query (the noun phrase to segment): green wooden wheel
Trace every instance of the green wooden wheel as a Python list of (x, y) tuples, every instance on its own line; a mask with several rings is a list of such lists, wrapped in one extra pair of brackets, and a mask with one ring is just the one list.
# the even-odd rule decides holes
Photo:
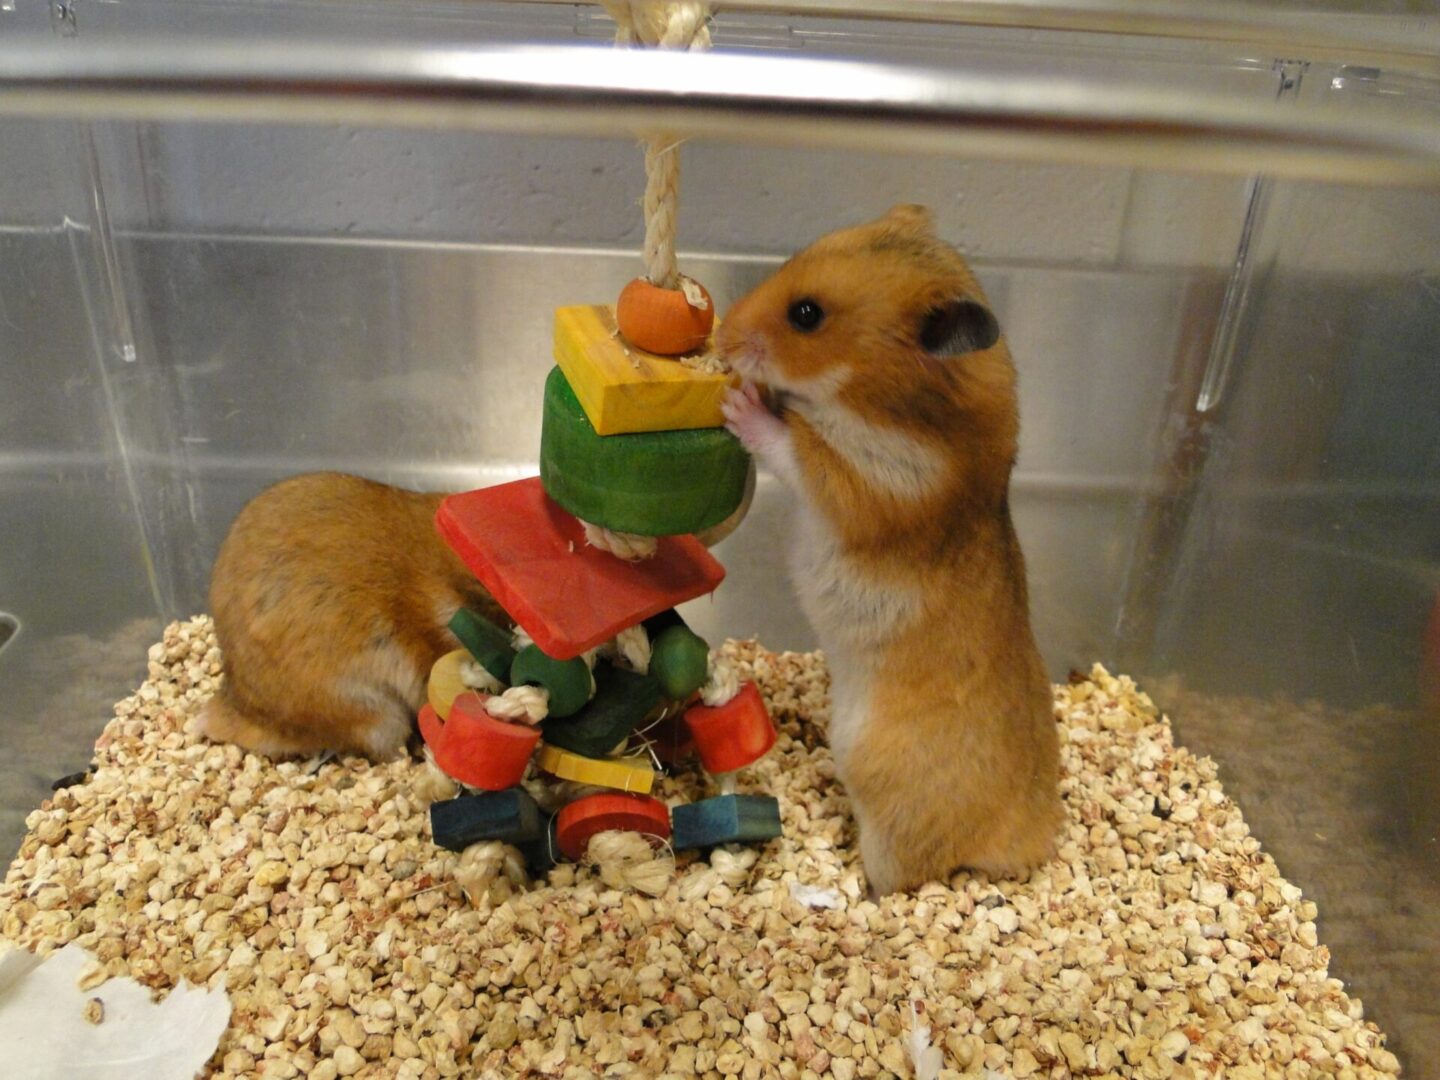
[(750, 458), (738, 441), (722, 428), (714, 428), (600, 436), (595, 431), (559, 367), (551, 371), (545, 386), (540, 464), (542, 482), (550, 498), (580, 519), (618, 531), (653, 536), (690, 534), (713, 526), (727, 519), (743, 501)]

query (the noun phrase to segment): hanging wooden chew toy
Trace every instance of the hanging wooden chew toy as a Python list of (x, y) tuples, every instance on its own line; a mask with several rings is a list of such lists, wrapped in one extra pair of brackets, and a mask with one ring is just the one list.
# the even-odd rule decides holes
[[(646, 276), (628, 284), (615, 305), (577, 305), (555, 312), (555, 367), (545, 381), (540, 476), (447, 497), (435, 517), (439, 533), (518, 625), (512, 632), (461, 609), (449, 626), (462, 648), (444, 656), (433, 668), (420, 728), (440, 772), (475, 790), (430, 807), (435, 842), (459, 853), (453, 875), (474, 903), (497, 902), (524, 883), (524, 869), (542, 875), (561, 857), (584, 861), (606, 884), (661, 895), (674, 875), (670, 810), (649, 795), (659, 763), (673, 764), (697, 749), (722, 791), (682, 812), (683, 842), (690, 848), (763, 841), (779, 834), (779, 806), (771, 796), (734, 793), (735, 770), (755, 762), (776, 739), (765, 705), (680, 617), (673, 606), (715, 590), (725, 571), (693, 534), (739, 522), (753, 487), (752, 462), (724, 425), (719, 405), (735, 380), (712, 355), (715, 308), (703, 286), (679, 273), (674, 252), (679, 169), (678, 139), (659, 134), (646, 139)], [(605, 4), (619, 24), (618, 44), (674, 48), (707, 47), (708, 5), (691, 0), (616, 0)], [(573, 799), (573, 784), (611, 789)]]

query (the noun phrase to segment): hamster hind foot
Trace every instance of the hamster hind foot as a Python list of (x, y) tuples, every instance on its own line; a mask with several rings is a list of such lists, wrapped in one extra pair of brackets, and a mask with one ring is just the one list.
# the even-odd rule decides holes
[(230, 699), (223, 687), (204, 705), (196, 720), (195, 731), (208, 740), (219, 743), (232, 743), (247, 751), (278, 759), (304, 757), (327, 751), (358, 753), (377, 761), (392, 760), (404, 753), (413, 730), (410, 711), (396, 702), (386, 708), (368, 709), (358, 704), (345, 708), (346, 716), (334, 718), (339, 722), (318, 728), (311, 723), (298, 728), (287, 724), (277, 724), (274, 718), (254, 719)]

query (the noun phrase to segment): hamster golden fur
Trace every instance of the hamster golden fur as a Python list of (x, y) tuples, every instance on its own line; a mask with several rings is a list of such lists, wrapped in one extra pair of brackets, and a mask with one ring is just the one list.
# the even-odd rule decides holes
[(1015, 368), (983, 292), (958, 252), (935, 235), (928, 210), (901, 205), (879, 220), (822, 237), (731, 308), (720, 329), (719, 348), (747, 382), (764, 386), (772, 410), (752, 385), (729, 394), (726, 426), (799, 497), (791, 569), (797, 593), (827, 655), (832, 675), (831, 741), (838, 772), (852, 799), (866, 874), (876, 894), (906, 889), (966, 867), (1001, 876), (1022, 874), (1051, 855), (1059, 822), (1058, 741), (1049, 682), (1030, 627), (1025, 569), (1008, 505), (1009, 480), (1019, 444)]
[(444, 494), (410, 492), (339, 472), (297, 475), (268, 488), (243, 508), (224, 540), (212, 573), (210, 603), (223, 658), (222, 686), (201, 715), (201, 729), (207, 736), (274, 757), (327, 751), (360, 753), (380, 760), (404, 751), (434, 661), (460, 644), (446, 628), (456, 609), (464, 604), (507, 626), (505, 614), (437, 534), (433, 517)]

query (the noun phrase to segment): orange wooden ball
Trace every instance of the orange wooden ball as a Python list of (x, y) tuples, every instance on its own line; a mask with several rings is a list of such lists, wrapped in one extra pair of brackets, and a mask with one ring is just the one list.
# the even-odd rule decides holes
[(707, 304), (703, 310), (691, 306), (680, 289), (663, 289), (642, 278), (637, 278), (628, 284), (620, 295), (616, 307), (616, 319), (621, 335), (634, 346), (659, 355), (672, 356), (693, 352), (703, 346), (714, 324), (715, 315), (713, 301), (701, 285)]

